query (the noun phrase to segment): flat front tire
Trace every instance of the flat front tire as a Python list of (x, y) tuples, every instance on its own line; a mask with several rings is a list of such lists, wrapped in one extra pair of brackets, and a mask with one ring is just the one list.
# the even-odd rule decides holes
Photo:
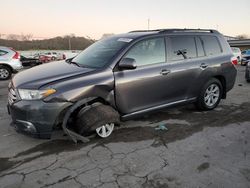
[(197, 100), (196, 105), (199, 110), (212, 110), (217, 107), (221, 99), (222, 95), (223, 88), (221, 83), (218, 79), (214, 78), (213, 78), (206, 82), (205, 84), (202, 88)]
[(77, 116), (76, 124), (76, 128), (78, 133), (84, 136), (88, 136), (94, 133), (103, 138), (110, 136), (113, 131), (116, 124), (119, 124), (120, 120), (119, 113), (110, 106), (101, 104), (93, 104), (85, 107), (80, 110)]

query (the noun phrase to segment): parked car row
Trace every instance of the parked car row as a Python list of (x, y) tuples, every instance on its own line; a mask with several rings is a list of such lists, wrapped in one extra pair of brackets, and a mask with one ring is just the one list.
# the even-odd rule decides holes
[(250, 49), (249, 49), (242, 51), (239, 49), (241, 48), (231, 47), (231, 49), (233, 53), (235, 58), (237, 58), (238, 62), (239, 63), (243, 66), (245, 66), (249, 63), (247, 62), (250, 62)]
[(48, 52), (40, 54), (38, 53), (33, 56), (29, 57), (26, 57), (18, 52), (12, 48), (8, 47), (0, 46), (0, 80), (6, 80), (10, 78), (12, 74), (17, 72), (23, 68), (24, 67), (31, 67), (57, 60), (61, 60), (66, 59), (66, 58), (65, 54), (57, 52)]
[(27, 67), (31, 67), (42, 64), (42, 63), (39, 59), (35, 58), (32, 58), (26, 57), (22, 55), (21, 56), (20, 61), (22, 62), (22, 66)]
[(30, 57), (37, 59), (39, 59), (40, 62), (45, 63), (52, 62), (50, 61), (62, 60), (66, 59), (66, 55), (62, 53), (56, 52), (47, 52), (43, 53), (37, 53)]
[(250, 49), (242, 51), (242, 58), (241, 65), (246, 66), (250, 61)]

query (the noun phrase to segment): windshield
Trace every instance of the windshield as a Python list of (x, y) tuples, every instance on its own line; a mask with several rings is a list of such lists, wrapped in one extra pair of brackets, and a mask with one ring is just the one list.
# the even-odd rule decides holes
[(232, 50), (235, 54), (236, 53), (240, 52), (240, 49), (238, 48), (232, 48)]
[(250, 50), (244, 50), (246, 51), (242, 51), (242, 55), (250, 55)]
[(79, 64), (79, 66), (95, 68), (100, 68), (104, 67), (107, 63), (109, 63), (111, 59), (115, 56), (118, 51), (122, 49), (128, 43), (133, 40), (125, 38), (126, 40), (123, 38), (113, 37), (110, 38), (104, 39), (97, 42), (93, 44), (79, 54), (79, 55), (72, 59), (72, 62)]

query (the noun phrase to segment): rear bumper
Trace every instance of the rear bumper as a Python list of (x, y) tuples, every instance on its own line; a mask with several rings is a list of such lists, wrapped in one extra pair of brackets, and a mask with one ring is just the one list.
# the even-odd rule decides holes
[(9, 64), (12, 68), (14, 72), (16, 72), (22, 69), (23, 68), (22, 64), (20, 60), (13, 60), (9, 62)]
[(53, 129), (56, 124), (60, 122), (60, 118), (62, 114), (68, 107), (72, 105), (73, 104), (69, 102), (57, 103), (46, 103), (42, 101), (18, 101), (11, 105), (8, 104), (7, 109), (8, 107), (8, 111), (11, 116), (12, 120), (12, 124), (15, 128), (17, 131), (33, 135), (42, 138), (50, 138)]

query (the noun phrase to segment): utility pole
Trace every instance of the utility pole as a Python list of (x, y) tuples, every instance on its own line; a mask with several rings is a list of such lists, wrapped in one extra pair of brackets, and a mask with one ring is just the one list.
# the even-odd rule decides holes
[(69, 38), (69, 50), (71, 50), (71, 36), (69, 36), (68, 40)]
[(150, 30), (150, 21), (149, 17), (147, 21), (148, 23), (148, 30)]

